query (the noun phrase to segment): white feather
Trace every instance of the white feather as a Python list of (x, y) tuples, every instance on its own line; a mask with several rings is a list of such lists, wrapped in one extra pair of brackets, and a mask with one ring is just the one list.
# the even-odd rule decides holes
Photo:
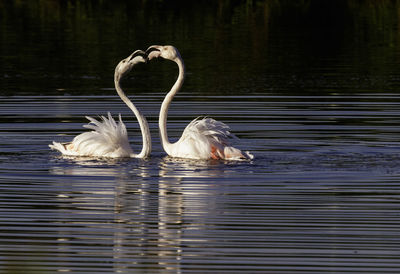
[(235, 160), (252, 159), (252, 155), (247, 153), (245, 155), (238, 149), (231, 146), (231, 138), (238, 138), (232, 134), (229, 127), (223, 123), (210, 118), (202, 118), (198, 117), (188, 124), (179, 140), (171, 146), (171, 155), (177, 157), (197, 159), (208, 159), (213, 158), (210, 155), (220, 159)]
[(121, 119), (121, 115), (120, 114), (118, 123), (113, 119), (110, 113), (108, 113), (108, 117), (101, 116), (99, 121), (91, 117), (85, 116), (90, 121), (89, 124), (82, 126), (93, 131), (83, 133), (75, 137), (71, 143), (64, 143), (64, 144), (53, 142), (53, 145), (49, 145), (51, 149), (58, 150), (64, 155), (79, 156), (113, 157), (129, 157), (133, 152), (129, 144), (127, 132), (126, 128)]

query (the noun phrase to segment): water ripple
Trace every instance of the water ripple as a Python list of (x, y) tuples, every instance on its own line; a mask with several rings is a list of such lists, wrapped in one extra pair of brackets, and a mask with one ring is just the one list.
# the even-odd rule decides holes
[(100, 273), (119, 272), (206, 273), (259, 272), (342, 272), (350, 270), (357, 272), (396, 272), (399, 268), (399, 221), (398, 207), (400, 188), (398, 176), (400, 163), (397, 123), (400, 112), (400, 97), (393, 94), (380, 95), (324, 96), (212, 96), (201, 98), (183, 97), (171, 106), (169, 129), (171, 138), (177, 138), (190, 120), (201, 114), (207, 114), (227, 123), (241, 139), (241, 145), (256, 155), (255, 160), (250, 162), (190, 161), (165, 156), (157, 137), (157, 117), (162, 94), (134, 97), (137, 104), (149, 119), (154, 141), (152, 158), (145, 160), (116, 160), (62, 157), (46, 147), (52, 140), (66, 141), (83, 131), (84, 116), (103, 114), (107, 111), (122, 113), (135, 148), (140, 149), (139, 128), (127, 108), (114, 96), (78, 97), (3, 97), (0, 103), (0, 266), (2, 271), (53, 272), (59, 271)]

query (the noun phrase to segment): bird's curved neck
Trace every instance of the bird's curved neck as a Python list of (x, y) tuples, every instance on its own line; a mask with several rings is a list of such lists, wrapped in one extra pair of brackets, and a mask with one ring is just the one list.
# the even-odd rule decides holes
[(166, 125), (167, 121), (168, 111), (169, 106), (173, 98), (178, 91), (179, 91), (183, 84), (185, 75), (185, 68), (183, 60), (181, 58), (177, 58), (174, 60), (177, 64), (179, 69), (179, 74), (177, 80), (168, 93), (162, 103), (159, 115), (159, 124), (160, 134), (162, 145), (165, 151), (169, 154), (170, 146), (171, 148), (171, 143), (169, 142)]
[(143, 144), (141, 152), (137, 155), (133, 155), (134, 157), (139, 158), (144, 158), (150, 155), (151, 149), (151, 137), (149, 127), (147, 122), (145, 118), (124, 93), (120, 85), (120, 77), (115, 76), (114, 79), (115, 87), (117, 91), (118, 94), (123, 101), (132, 111), (138, 120), (141, 131)]

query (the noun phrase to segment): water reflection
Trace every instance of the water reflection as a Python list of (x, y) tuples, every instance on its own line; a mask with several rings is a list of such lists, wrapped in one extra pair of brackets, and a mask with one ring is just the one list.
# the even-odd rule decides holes
[[(58, 202), (69, 205), (68, 209), (58, 209), (59, 220), (54, 223), (66, 222), (65, 216), (74, 215), (75, 230), (59, 230), (57, 239), (58, 247), (57, 251), (61, 254), (68, 254), (76, 252), (74, 243), (78, 242), (83, 245), (98, 243), (102, 254), (106, 256), (109, 251), (107, 242), (112, 239), (112, 255), (115, 272), (150, 267), (162, 273), (181, 273), (184, 260), (197, 256), (190, 251), (190, 245), (210, 242), (209, 238), (204, 234), (207, 220), (216, 208), (218, 186), (214, 180), (226, 175), (222, 164), (217, 161), (194, 161), (167, 157), (146, 161), (131, 160), (127, 161), (107, 161), (79, 158), (75, 159), (60, 157), (60, 161), (67, 161), (50, 171), (55, 175), (81, 178), (78, 183), (71, 182), (69, 186), (63, 185), (64, 189), (58, 193)], [(114, 178), (114, 184), (102, 182), (98, 178), (110, 178)], [(88, 236), (85, 231), (97, 231), (96, 235)], [(151, 169), (155, 160), (158, 164), (158, 170)], [(158, 176), (158, 181), (154, 181), (153, 176)], [(113, 222), (107, 222), (112, 215)]]
[(167, 270), (174, 271), (174, 273), (181, 273), (181, 269), (180, 265), (182, 260), (182, 236), (184, 223), (183, 216), (185, 210), (183, 193), (182, 192), (181, 181), (178, 177), (176, 180), (165, 180), (163, 177), (165, 172), (162, 169), (163, 164), (161, 164), (159, 183), (158, 202), (158, 250), (159, 264)]
[[(179, 136), (184, 125), (206, 105), (209, 110), (218, 109), (217, 117), (229, 123), (246, 143), (246, 148), (259, 154), (255, 162), (235, 163), (215, 161), (195, 161), (165, 157), (160, 143), (156, 141), (152, 158), (145, 160), (130, 159), (118, 160), (61, 157), (48, 150), (47, 143), (62, 129), (48, 134), (48, 128), (55, 124), (50, 115), (40, 123), (20, 122), (19, 128), (3, 138), (6, 153), (1, 153), (0, 170), (0, 207), (1, 243), (10, 251), (4, 261), (15, 271), (17, 264), (28, 259), (27, 265), (33, 269), (44, 272), (66, 271), (77, 272), (88, 269), (92, 271), (180, 273), (201, 268), (213, 273), (221, 269), (239, 269), (249, 272), (259, 269), (273, 272), (280, 267), (289, 271), (310, 267), (314, 264), (321, 264), (320, 270), (326, 270), (328, 257), (347, 256), (349, 249), (369, 252), (364, 257), (348, 255), (348, 263), (363, 263), (374, 257), (377, 262), (376, 270), (385, 270), (385, 259), (379, 258), (381, 251), (389, 255), (394, 252), (389, 243), (396, 241), (394, 230), (382, 237), (377, 235), (396, 226), (395, 214), (398, 183), (399, 164), (396, 122), (399, 112), (398, 96), (390, 93), (386, 96), (358, 94), (351, 96), (256, 96), (206, 97), (207, 104), (187, 98), (179, 102), (182, 108), (191, 101), (188, 117), (175, 113), (170, 122), (171, 136)], [(51, 99), (46, 99), (45, 108), (40, 107), (44, 100), (31, 97), (26, 104), (24, 117), (39, 116), (52, 108)], [(87, 101), (78, 99), (67, 108), (82, 116), (82, 109), (86, 109)], [(93, 113), (99, 113), (110, 101), (106, 98), (98, 103), (91, 103)], [(14, 107), (7, 107), (3, 112), (13, 124), (20, 120), (9, 113)], [(233, 104), (239, 102), (241, 107), (231, 111), (224, 106), (228, 98)], [(147, 106), (156, 117), (160, 105), (150, 101)], [(81, 130), (81, 121), (73, 125), (73, 130)], [(335, 266), (346, 266), (344, 261), (334, 261)], [(315, 254), (323, 254), (319, 260)], [(375, 243), (368, 241), (373, 236)]]
[[(127, 160), (102, 160), (86, 158), (73, 158), (59, 157), (61, 163), (55, 168), (50, 171), (56, 175), (68, 178), (68, 185), (64, 182), (58, 195), (59, 203), (68, 205), (68, 207), (58, 209), (59, 220), (54, 222), (61, 224), (69, 219), (69, 223), (74, 225), (69, 229), (62, 229), (58, 231), (60, 235), (56, 240), (59, 244), (58, 254), (80, 254), (80, 256), (95, 256), (108, 262), (112, 258), (114, 268), (116, 272), (123, 271), (133, 266), (145, 265), (148, 258), (152, 257), (151, 247), (154, 237), (152, 237), (154, 208), (154, 200), (152, 196), (157, 188), (149, 184), (151, 176), (148, 163), (140, 160), (131, 161)], [(86, 246), (87, 250), (83, 252), (76, 248), (77, 243), (81, 246)], [(70, 271), (74, 270), (73, 264), (69, 270), (67, 267), (59, 270)], [(88, 247), (96, 244), (97, 250)]]
[[(197, 161), (168, 157), (164, 157), (159, 164), (159, 187), (158, 222), (159, 236), (158, 240), (160, 263), (164, 265), (166, 270), (172, 270), (176, 273), (181, 273), (181, 264), (184, 260), (184, 256), (193, 258), (195, 254), (185, 251), (192, 241), (198, 243), (209, 241), (202, 237), (204, 230), (204, 221), (209, 213), (211, 208), (215, 208), (214, 197), (215, 191), (211, 191), (215, 186), (211, 178), (217, 178), (223, 174), (223, 170), (216, 168), (218, 162), (208, 161)], [(169, 262), (163, 262), (162, 258), (170, 258)], [(207, 180), (198, 180), (202, 178), (207, 178)]]
[(57, 175), (67, 175), (90, 176), (116, 176), (121, 173), (119, 173), (119, 169), (114, 166), (120, 164), (122, 160), (118, 159), (107, 158), (99, 159), (87, 157), (77, 157), (61, 155), (55, 157), (52, 161), (63, 161), (66, 163), (62, 165), (57, 165), (51, 168), (50, 173)]
[[(141, 174), (141, 178), (129, 179), (120, 176), (116, 179), (117, 183), (115, 199), (115, 221), (116, 225), (114, 237), (114, 257), (117, 264), (116, 269), (120, 270), (134, 268), (139, 268), (151, 265), (162, 273), (181, 273), (185, 255), (194, 256), (193, 254), (185, 254), (185, 250), (190, 242), (198, 243), (208, 241), (202, 238), (204, 226), (204, 221), (208, 216), (210, 208), (214, 208), (212, 200), (213, 191), (209, 191), (213, 188), (214, 183), (210, 181), (210, 176), (220, 176), (223, 170), (215, 168), (215, 164), (207, 161), (194, 163), (190, 161), (166, 157), (159, 160), (158, 185), (151, 180), (145, 168)], [(125, 258), (130, 260), (129, 264), (123, 263)], [(198, 178), (208, 178), (205, 182)]]
[(157, 186), (152, 183), (151, 176), (148, 165), (143, 162), (133, 169), (129, 168), (125, 174), (120, 174), (116, 179), (114, 210), (113, 247), (114, 269), (115, 272), (123, 272), (131, 268), (142, 269), (149, 262), (150, 258), (154, 257), (154, 240), (155, 220), (156, 212), (153, 212), (156, 207), (156, 200), (153, 195), (157, 195)]

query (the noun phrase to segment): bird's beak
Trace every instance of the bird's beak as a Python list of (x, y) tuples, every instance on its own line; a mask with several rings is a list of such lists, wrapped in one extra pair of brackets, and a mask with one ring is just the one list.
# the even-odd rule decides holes
[(134, 51), (128, 58), (128, 61), (130, 61), (136, 57), (138, 56), (142, 56), (146, 61), (147, 59), (147, 55), (144, 51), (140, 50), (138, 50)]
[(158, 58), (161, 54), (161, 50), (162, 46), (158, 46), (154, 45), (152, 46), (151, 46), (147, 49), (145, 53), (147, 56), (147, 58), (149, 61), (154, 58)]

